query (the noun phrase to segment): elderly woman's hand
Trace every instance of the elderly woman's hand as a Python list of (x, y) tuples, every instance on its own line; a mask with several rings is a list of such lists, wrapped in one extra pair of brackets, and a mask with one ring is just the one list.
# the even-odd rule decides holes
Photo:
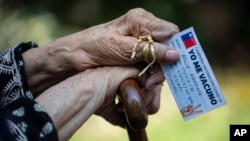
[[(150, 35), (154, 41), (153, 45), (155, 50), (156, 58), (156, 62), (161, 63), (171, 63), (176, 61), (179, 57), (177, 52), (173, 49), (163, 44), (162, 43), (168, 39), (174, 34), (178, 32), (178, 27), (172, 23), (159, 19), (152, 14), (142, 9), (139, 8), (131, 10), (124, 15), (114, 20), (107, 23), (92, 27), (82, 31), (59, 39), (51, 42), (41, 47), (26, 51), (23, 55), (25, 62), (25, 67), (28, 78), (28, 83), (34, 94), (36, 96), (46, 89), (55, 84), (76, 73), (87, 69), (101, 66), (128, 65), (145, 61), (142, 51), (145, 44), (144, 42), (139, 44), (134, 58), (132, 61), (131, 58), (132, 50), (140, 35)], [(164, 79), (163, 75), (157, 64), (153, 75), (148, 76), (149, 80), (145, 83), (146, 89), (152, 88), (152, 86), (160, 84)]]
[[(139, 46), (137, 53), (134, 60), (131, 59), (132, 50), (140, 35), (150, 35), (155, 42), (154, 44), (156, 56), (156, 60), (159, 62), (164, 62), (164, 63), (176, 61), (178, 58), (178, 53), (173, 50), (165, 45), (160, 44), (170, 38), (174, 34), (178, 32), (178, 27), (171, 23), (160, 19), (142, 9), (133, 9), (128, 12), (123, 16), (110, 22), (96, 26), (90, 28), (78, 33), (74, 34), (66, 39), (64, 38), (61, 39), (65, 46), (67, 46), (70, 52), (68, 60), (71, 61), (70, 65), (73, 65), (73, 68), (79, 71), (98, 66), (113, 65), (129, 65), (136, 62), (145, 61), (142, 51), (145, 44)], [(75, 42), (72, 44), (72, 40)]]
[[(89, 69), (73, 76), (50, 88), (37, 97), (36, 99), (46, 110), (52, 119), (58, 132), (60, 140), (68, 140), (75, 132), (91, 115), (95, 113), (102, 116), (106, 119), (112, 123), (117, 125), (124, 126), (124, 121), (121, 115), (120, 111), (116, 111), (115, 97), (117, 93), (117, 89), (122, 81), (128, 78), (136, 79), (139, 72), (137, 68), (125, 66), (120, 67), (101, 67), (93, 69)], [(156, 87), (150, 91), (144, 91), (143, 96), (144, 103), (147, 108), (149, 113), (156, 112), (159, 107), (159, 101), (160, 87)]]

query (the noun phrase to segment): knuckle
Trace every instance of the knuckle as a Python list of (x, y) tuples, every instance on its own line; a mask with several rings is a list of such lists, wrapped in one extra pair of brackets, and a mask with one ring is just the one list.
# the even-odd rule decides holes
[(170, 26), (172, 30), (170, 33), (170, 37), (172, 37), (172, 36), (180, 31), (178, 26), (172, 23), (171, 22), (171, 26)]
[(150, 17), (154, 17), (155, 16), (151, 13), (142, 8), (136, 8), (129, 10), (126, 15), (129, 17), (135, 17), (133, 18), (144, 17), (148, 17), (146, 18)]
[(147, 11), (142, 8), (136, 8), (129, 10), (128, 13), (129, 14), (142, 13), (147, 13), (145, 12)]

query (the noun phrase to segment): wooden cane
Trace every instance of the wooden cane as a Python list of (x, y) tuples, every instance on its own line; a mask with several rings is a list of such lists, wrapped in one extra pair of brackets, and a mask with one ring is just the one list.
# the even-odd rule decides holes
[(124, 115), (126, 119), (126, 122), (127, 126), (126, 126), (128, 134), (130, 141), (147, 141), (146, 127), (148, 122), (148, 116), (145, 105), (144, 105), (142, 97), (142, 93), (140, 88), (136, 81), (132, 79), (126, 79), (120, 84), (119, 91), (119, 97), (121, 102), (122, 102), (124, 109)]

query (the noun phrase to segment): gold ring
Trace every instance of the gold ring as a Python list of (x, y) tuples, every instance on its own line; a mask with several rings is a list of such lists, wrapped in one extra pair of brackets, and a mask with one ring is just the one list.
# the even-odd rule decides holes
[[(153, 42), (154, 42), (151, 36), (147, 35), (145, 36), (139, 36), (139, 37), (132, 50), (131, 60), (134, 60), (136, 53), (136, 49), (139, 44), (144, 41), (146, 41), (147, 42), (143, 49), (143, 55), (145, 60), (148, 64), (139, 74), (138, 76), (140, 76), (145, 73), (148, 69), (150, 67), (153, 65), (156, 59), (155, 51), (154, 49)], [(153, 59), (151, 62), (149, 60), (150, 52)]]

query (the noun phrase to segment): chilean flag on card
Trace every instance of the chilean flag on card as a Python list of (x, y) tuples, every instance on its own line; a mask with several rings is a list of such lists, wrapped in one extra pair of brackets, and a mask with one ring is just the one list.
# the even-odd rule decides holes
[(181, 38), (184, 44), (186, 49), (187, 49), (195, 45), (196, 45), (196, 43), (193, 35), (192, 32), (189, 32), (181, 36)]

